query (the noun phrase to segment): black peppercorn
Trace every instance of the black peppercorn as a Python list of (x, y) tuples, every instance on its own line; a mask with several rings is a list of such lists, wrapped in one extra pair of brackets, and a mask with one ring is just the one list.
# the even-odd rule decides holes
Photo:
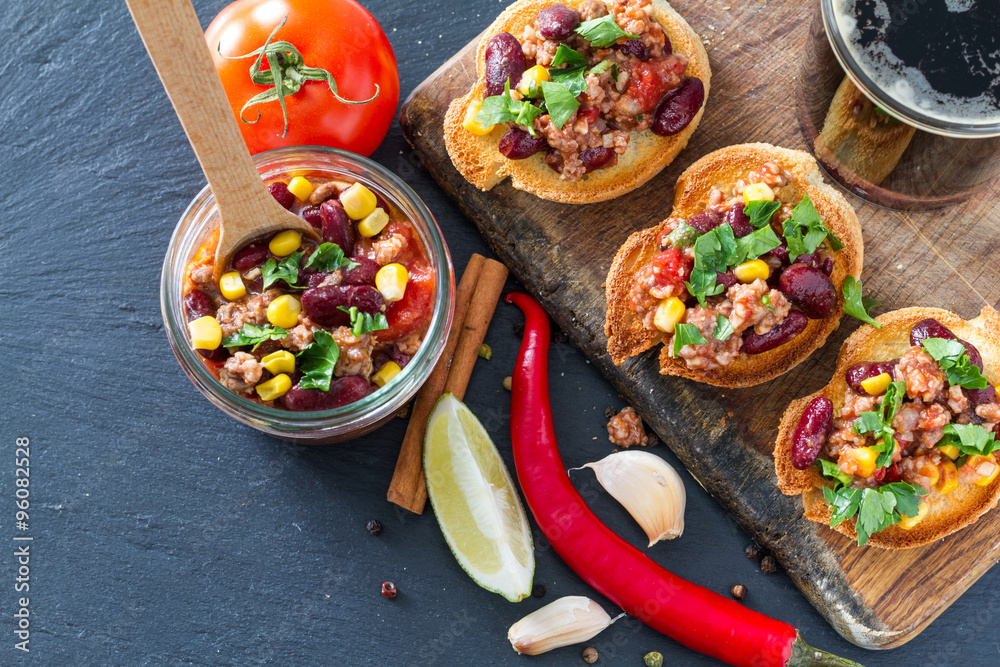
[(752, 543), (747, 546), (745, 550), (745, 554), (748, 559), (756, 561), (761, 559), (762, 554), (760, 548), (754, 543)]
[(618, 414), (618, 410), (612, 406), (608, 406), (605, 411), (605, 416), (607, 420), (609, 420)]
[(731, 592), (734, 598), (740, 600), (744, 599), (747, 593), (747, 588), (741, 584), (737, 584), (732, 587)]
[(765, 573), (770, 574), (776, 572), (777, 566), (775, 559), (771, 556), (765, 556), (761, 561), (761, 570)]
[(532, 589), (532, 596), (536, 598), (541, 598), (545, 595), (546, 591), (546, 587), (541, 584), (536, 584)]
[(369, 533), (376, 536), (382, 534), (383, 526), (380, 521), (375, 519), (368, 521), (366, 527)]
[(389, 599), (394, 599), (397, 595), (397, 589), (395, 585), (391, 582), (386, 581), (382, 585), (381, 591), (383, 596)]

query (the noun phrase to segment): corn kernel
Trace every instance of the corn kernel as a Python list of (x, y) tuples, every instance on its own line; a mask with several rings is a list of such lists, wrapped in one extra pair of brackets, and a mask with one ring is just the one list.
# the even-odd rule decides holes
[(916, 516), (910, 517), (903, 515), (903, 519), (896, 524), (896, 525), (905, 530), (909, 530), (913, 528), (925, 518), (929, 509), (927, 502), (921, 502)]
[(301, 308), (301, 302), (294, 296), (286, 294), (276, 298), (268, 305), (266, 313), (267, 319), (273, 325), (285, 329), (289, 329), (296, 326)]
[(548, 70), (539, 64), (528, 69), (524, 72), (516, 90), (523, 95), (529, 95), (531, 88), (536, 88), (543, 82), (551, 80)]
[(756, 279), (767, 280), (770, 275), (770, 267), (765, 261), (758, 259), (753, 259), (737, 266), (733, 270), (734, 274), (741, 283), (748, 284), (753, 283)]
[(246, 294), (246, 289), (239, 272), (235, 271), (224, 273), (219, 282), (219, 288), (222, 295), (228, 300), (232, 301), (238, 299)]
[(222, 330), (217, 320), (211, 316), (204, 316), (193, 321), (188, 324), (193, 349), (214, 350), (220, 346), (222, 338)]
[(287, 373), (293, 373), (295, 369), (295, 356), (290, 352), (286, 350), (280, 350), (264, 356), (261, 360), (262, 365), (272, 374)]
[(401, 300), (403, 298), (409, 277), (407, 269), (402, 265), (397, 263), (391, 263), (380, 268), (375, 277), (376, 287), (388, 303)]
[(938, 494), (945, 495), (954, 491), (958, 487), (957, 469), (953, 461), (945, 459), (941, 463), (941, 474), (935, 488)]
[(953, 461), (957, 459), (961, 454), (960, 450), (956, 446), (951, 444), (944, 445), (938, 446), (939, 451), (945, 456)]
[(863, 389), (871, 396), (877, 396), (885, 393), (892, 379), (889, 373), (883, 373), (865, 380), (860, 383)]
[(476, 119), (481, 109), (481, 100), (470, 100), (463, 122), (463, 127), (472, 134), (479, 136), (483, 136), (489, 134), (494, 129), (495, 125), (483, 125)]
[(358, 225), (358, 231), (361, 236), (368, 238), (375, 236), (385, 228), (389, 221), (388, 214), (381, 208), (377, 208), (362, 220)]
[(271, 253), (278, 257), (284, 257), (293, 253), (301, 247), (301, 233), (294, 230), (286, 230), (275, 235), (269, 243), (269, 249)]
[(668, 333), (673, 333), (676, 325), (683, 317), (686, 311), (684, 303), (678, 297), (673, 297), (663, 300), (658, 304), (654, 316), (654, 326), (661, 331)]
[(1000, 473), (1000, 468), (994, 456), (991, 454), (984, 456), (976, 455), (970, 456), (963, 467), (970, 466), (981, 476), (974, 483), (979, 486), (988, 486)]
[(838, 465), (842, 471), (859, 477), (866, 478), (874, 474), (876, 462), (878, 455), (871, 447), (863, 446), (859, 447), (847, 448), (842, 452), (838, 461)]
[(939, 465), (928, 462), (922, 465), (917, 471), (918, 475), (925, 477), (929, 480), (928, 485), (933, 487), (940, 480), (941, 472)]
[(400, 366), (396, 362), (388, 361), (374, 374), (372, 376), (372, 381), (380, 387), (383, 387), (398, 375), (401, 370)]
[(300, 176), (296, 176), (287, 183), (287, 189), (298, 199), (305, 202), (313, 192), (315, 188), (307, 179)]
[(261, 400), (266, 401), (274, 400), (282, 396), (288, 392), (292, 385), (290, 377), (286, 373), (282, 373), (256, 385), (255, 388)]
[(759, 182), (748, 185), (744, 188), (743, 195), (745, 203), (758, 200), (775, 201), (774, 191), (765, 183)]
[(344, 207), (345, 211), (350, 218), (356, 220), (361, 220), (365, 218), (374, 211), (377, 205), (377, 200), (375, 194), (369, 189), (361, 183), (355, 183), (340, 194), (339, 199)]

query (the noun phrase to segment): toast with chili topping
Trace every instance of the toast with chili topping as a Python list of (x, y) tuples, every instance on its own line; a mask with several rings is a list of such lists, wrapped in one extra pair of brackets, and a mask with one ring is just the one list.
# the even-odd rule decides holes
[[(823, 344), (831, 332), (837, 328), (843, 311), (842, 283), (847, 276), (859, 277), (862, 269), (863, 247), (861, 228), (853, 209), (838, 191), (823, 182), (815, 160), (807, 153), (759, 143), (730, 146), (708, 154), (691, 165), (680, 177), (675, 187), (674, 203), (670, 216), (658, 226), (633, 233), (618, 251), (613, 261), (606, 281), (607, 311), (605, 328), (608, 352), (617, 366), (661, 342), (665, 344), (659, 358), (661, 374), (675, 375), (718, 386), (733, 387), (753, 386), (777, 377), (797, 365)], [(843, 243), (843, 248), (832, 253), (832, 270), (828, 277), (837, 295), (830, 314), (819, 319), (809, 319), (803, 331), (783, 344), (758, 354), (737, 353), (729, 364), (710, 369), (690, 367), (684, 358), (673, 358), (669, 344), (673, 335), (647, 326), (631, 305), (631, 296), (637, 273), (662, 252), (660, 238), (681, 222), (705, 210), (714, 190), (727, 191), (756, 167), (769, 164), (776, 165), (784, 171), (787, 184), (776, 188), (778, 200), (799, 201), (808, 196), (824, 224)]]
[[(612, 199), (638, 188), (668, 165), (685, 146), (697, 127), (704, 111), (704, 101), (688, 125), (672, 136), (660, 136), (647, 129), (628, 132), (628, 147), (613, 166), (598, 168), (573, 181), (567, 181), (547, 163), (545, 150), (524, 159), (509, 159), (499, 152), (499, 144), (512, 123), (498, 123), (486, 135), (477, 135), (465, 128), (464, 121), (471, 102), (481, 102), (485, 96), (485, 57), (487, 45), (494, 36), (506, 32), (520, 39), (526, 27), (531, 25), (539, 11), (555, 4), (554, 0), (518, 0), (499, 15), (483, 36), (476, 54), (477, 79), (467, 94), (452, 101), (446, 114), (444, 125), (446, 148), (456, 168), (467, 180), (481, 190), (489, 190), (509, 176), (513, 187), (532, 193), (541, 198), (564, 203), (584, 204)], [(682, 76), (700, 80), (704, 88), (704, 100), (708, 99), (710, 76), (709, 59), (700, 38), (678, 13), (663, 0), (651, 0), (650, 18), (660, 26), (672, 46), (672, 52), (689, 59)], [(578, 11), (591, 0), (562, 0), (562, 4)], [(635, 3), (635, 0), (617, 0), (621, 3)], [(615, 0), (607, 0), (606, 4), (609, 8)], [(574, 123), (575, 114), (566, 123)]]
[[(882, 362), (897, 359), (911, 348), (910, 331), (916, 323), (931, 318), (941, 323), (960, 339), (967, 341), (977, 348), (983, 363), (982, 375), (995, 387), (1000, 380), (1000, 313), (986, 305), (979, 316), (968, 321), (944, 309), (910, 307), (886, 313), (876, 318), (882, 329), (866, 324), (853, 333), (842, 346), (831, 382), (815, 393), (792, 402), (782, 417), (774, 449), (775, 466), (779, 488), (786, 495), (802, 495), (806, 518), (829, 527), (833, 512), (822, 491), (834, 483), (823, 475), (815, 464), (800, 470), (792, 464), (792, 440), (803, 414), (815, 398), (824, 397), (832, 403), (834, 417), (842, 418), (847, 397), (853, 396), (847, 380), (847, 369), (862, 362)], [(867, 544), (886, 549), (899, 549), (920, 546), (944, 537), (971, 523), (996, 506), (1000, 497), (1000, 474), (987, 484), (959, 483), (950, 492), (940, 493), (936, 483), (922, 500), (927, 506), (926, 514), (908, 530), (894, 524), (869, 536)], [(857, 539), (856, 519), (847, 519), (833, 528), (852, 539)], [(957, 415), (952, 423), (963, 423)], [(835, 420), (831, 434), (837, 433)], [(947, 457), (940, 455), (942, 465)], [(900, 377), (894, 370), (893, 377)]]

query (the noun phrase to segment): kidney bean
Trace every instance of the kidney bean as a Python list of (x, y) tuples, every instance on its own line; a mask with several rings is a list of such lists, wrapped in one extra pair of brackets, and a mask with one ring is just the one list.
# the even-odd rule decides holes
[(301, 210), (300, 214), (302, 218), (308, 222), (312, 227), (318, 231), (322, 232), (322, 218), (320, 214), (320, 206), (310, 206)]
[(837, 293), (829, 277), (821, 271), (806, 264), (796, 263), (790, 266), (782, 273), (779, 284), (780, 290), (801, 308), (805, 315), (812, 319), (821, 319), (829, 315), (837, 304)]
[(845, 378), (848, 385), (856, 392), (862, 395), (868, 395), (861, 384), (861, 382), (884, 373), (889, 373), (892, 377), (894, 369), (899, 362), (899, 358), (888, 361), (876, 362), (863, 362), (850, 366), (845, 373)]
[(981, 355), (975, 345), (963, 339), (958, 338), (951, 330), (932, 317), (917, 322), (911, 329), (910, 336), (910, 345), (919, 346), (921, 341), (928, 338), (941, 338), (951, 340), (956, 340), (964, 346), (971, 362), (982, 371), (984, 367)]
[(764, 255), (764, 257), (773, 257), (779, 259), (782, 263), (787, 264), (789, 263), (789, 257), (786, 240), (782, 237), (778, 237), (781, 238), (781, 242), (779, 246), (773, 249)]
[(205, 293), (195, 289), (187, 293), (183, 299), (183, 304), (188, 322), (206, 316), (214, 316), (215, 312), (215, 307), (211, 299)]
[(545, 158), (545, 162), (554, 172), (561, 173), (563, 165), (563, 158), (559, 151), (554, 148), (550, 148), (547, 152)]
[(714, 209), (706, 209), (695, 214), (687, 220), (688, 224), (701, 233), (705, 233), (719, 227), (723, 222), (723, 218)]
[(210, 361), (219, 362), (225, 361), (230, 356), (230, 352), (227, 348), (220, 346), (214, 350), (196, 349), (197, 352), (204, 358)]
[(373, 369), (379, 369), (386, 363), (392, 360), (390, 353), (382, 348), (378, 348), (373, 351), (371, 355), (372, 365), (373, 363)]
[[(650, 57), (647, 49), (639, 38), (634, 38), (615, 46), (619, 51), (627, 55), (634, 57), (643, 62), (648, 61)], [(667, 49), (665, 53), (671, 53)]]
[(983, 389), (971, 389), (963, 388), (963, 392), (969, 402), (969, 408), (974, 411), (977, 406), (985, 404), (997, 402), (997, 394), (995, 388), (991, 383), (987, 383), (987, 387)]
[(290, 389), (284, 396), (285, 408), (294, 411), (306, 411), (327, 410), (343, 406), (357, 401), (371, 393), (371, 386), (363, 377), (352, 375), (332, 379), (329, 391), (325, 391), (318, 389), (306, 389), (297, 384)]
[(391, 351), (391, 359), (398, 364), (400, 368), (405, 368), (412, 358), (412, 355), (405, 354), (399, 351), (397, 346), (393, 344)]
[(368, 286), (346, 285), (329, 285), (321, 287), (313, 287), (302, 293), (301, 301), (304, 312), (312, 320), (318, 324), (329, 327), (346, 326), (350, 321), (349, 314), (342, 311), (338, 307), (348, 308), (355, 306), (361, 311), (371, 314), (379, 312), (384, 302), (382, 295), (375, 289)]
[(320, 207), (320, 214), (322, 222), (323, 241), (336, 244), (343, 250), (345, 254), (350, 255), (354, 253), (355, 231), (352, 223), (339, 200), (330, 199), (322, 203)]
[(282, 206), (286, 209), (290, 210), (295, 201), (295, 197), (288, 189), (285, 183), (279, 181), (268, 184), (267, 189), (274, 199)]
[(727, 291), (739, 282), (732, 271), (730, 270), (723, 273), (721, 272), (717, 273), (716, 278), (716, 283), (723, 285), (726, 291)]
[(575, 28), (580, 24), (581, 18), (578, 12), (560, 3), (556, 3), (539, 11), (535, 19), (535, 29), (546, 39), (558, 41), (565, 41), (571, 37)]
[(518, 85), (525, 69), (526, 65), (521, 45), (513, 35), (505, 31), (494, 36), (488, 43), (484, 54), (485, 62), (485, 89), (487, 97), (503, 94), (507, 81), (512, 89)]
[(732, 227), (735, 237), (740, 238), (749, 235), (754, 231), (749, 218), (744, 211), (744, 203), (738, 202), (726, 211), (724, 215), (724, 220)]
[(820, 396), (813, 399), (806, 407), (792, 436), (791, 453), (791, 462), (796, 469), (803, 470), (808, 469), (817, 459), (830, 434), (833, 424), (833, 404), (828, 398)]
[(318, 287), (331, 273), (329, 272), (315, 272), (309, 274), (306, 278), (305, 282), (308, 288)]
[(254, 278), (248, 280), (244, 278), (244, 283), (248, 293), (256, 294), (263, 291), (263, 275), (259, 275)]
[(359, 265), (351, 269), (341, 269), (344, 284), (355, 285), (375, 285), (375, 277), (380, 267), (377, 262), (364, 257), (356, 256), (347, 258)]
[(265, 245), (251, 245), (241, 249), (234, 254), (231, 264), (234, 269), (241, 272), (245, 272), (264, 263), (270, 255), (269, 248)]
[(678, 87), (666, 95), (655, 109), (651, 129), (654, 133), (663, 136), (671, 136), (678, 133), (688, 126), (700, 109), (704, 101), (704, 85), (698, 78), (689, 77), (683, 79)]
[(741, 350), (748, 354), (758, 354), (768, 351), (786, 343), (804, 331), (808, 323), (808, 318), (800, 312), (795, 310), (790, 310), (784, 320), (764, 334), (758, 334), (751, 328), (744, 335)]
[(373, 192), (376, 198), (376, 208), (382, 208), (387, 214), (391, 216), (392, 209), (387, 200), (380, 192), (374, 191)]
[(580, 155), (580, 159), (587, 172), (589, 172), (608, 167), (617, 165), (618, 155), (612, 148), (598, 147), (594, 147), (583, 150)]
[(540, 151), (548, 149), (548, 144), (545, 138), (540, 135), (533, 137), (525, 130), (515, 127), (503, 135), (498, 145), (499, 152), (507, 158), (516, 160), (525, 159)]

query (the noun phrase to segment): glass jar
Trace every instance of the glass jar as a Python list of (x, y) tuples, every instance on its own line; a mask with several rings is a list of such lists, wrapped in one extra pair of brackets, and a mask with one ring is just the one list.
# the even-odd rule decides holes
[(181, 217), (171, 238), (162, 269), (160, 291), (161, 309), (168, 340), (185, 374), (205, 397), (226, 414), (269, 435), (304, 444), (324, 444), (349, 440), (370, 432), (391, 419), (413, 397), (432, 371), (442, 352), (452, 321), (454, 306), (454, 276), (450, 255), (441, 232), (431, 213), (415, 193), (401, 180), (383, 167), (361, 156), (335, 149), (308, 146), (276, 149), (254, 156), (254, 162), (264, 181), (287, 180), (296, 175), (322, 177), (361, 182), (382, 194), (411, 221), (423, 244), (436, 275), (433, 313), (421, 346), (403, 370), (390, 383), (358, 401), (329, 411), (297, 412), (267, 407), (247, 399), (225, 388), (204, 364), (201, 357), (190, 345), (182, 300), (185, 269), (195, 252), (217, 225), (217, 209), (210, 189), (207, 185), (193, 200)]

